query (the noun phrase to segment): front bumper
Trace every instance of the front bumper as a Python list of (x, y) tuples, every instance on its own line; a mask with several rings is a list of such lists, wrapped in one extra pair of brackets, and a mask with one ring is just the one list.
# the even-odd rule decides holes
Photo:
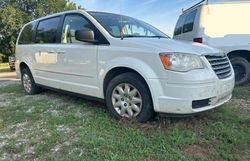
[(194, 82), (196, 83), (182, 83), (184, 84), (179, 83), (173, 84), (175, 83), (168, 83), (167, 80), (158, 80), (154, 79), (150, 80), (151, 88), (155, 111), (160, 113), (179, 114), (192, 114), (201, 112), (209, 110), (219, 106), (225, 103), (230, 100), (232, 96), (232, 92), (234, 88), (234, 74), (228, 78), (222, 80), (216, 79), (211, 82), (200, 83)]

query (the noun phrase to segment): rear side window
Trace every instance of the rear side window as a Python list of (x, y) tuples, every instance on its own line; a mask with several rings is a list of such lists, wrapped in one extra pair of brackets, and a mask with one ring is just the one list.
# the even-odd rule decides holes
[(196, 9), (185, 15), (180, 16), (180, 17), (176, 25), (175, 31), (174, 32), (174, 36), (179, 35), (183, 33), (191, 32), (193, 30), (195, 18), (196, 18), (197, 10), (198, 9)]
[(31, 23), (31, 24), (26, 25), (22, 31), (21, 35), (20, 36), (18, 44), (31, 44), (33, 43), (32, 39), (33, 39), (32, 37), (35, 26), (35, 23)]
[(184, 16), (181, 16), (178, 21), (176, 25), (176, 27), (174, 33), (175, 37), (177, 35), (180, 35), (182, 33), (184, 21)]
[(192, 11), (186, 16), (183, 28), (183, 33), (190, 32), (193, 30), (194, 23), (197, 11), (198, 10), (194, 10)]
[(56, 17), (52, 18), (40, 21), (37, 28), (35, 42), (38, 43), (42, 43), (40, 44), (47, 43), (56, 43), (57, 35), (57, 31), (60, 20), (60, 17)]

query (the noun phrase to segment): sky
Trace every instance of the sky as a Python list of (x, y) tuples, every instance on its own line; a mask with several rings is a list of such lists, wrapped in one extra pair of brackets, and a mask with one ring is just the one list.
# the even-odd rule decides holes
[[(175, 25), (181, 12), (182, 8), (188, 8), (195, 4), (201, 0), (71, 0), (74, 2), (88, 10), (93, 11), (99, 11), (115, 13), (121, 14), (133, 17), (144, 21), (156, 27), (168, 35), (172, 37)], [(230, 1), (228, 0), (209, 0), (212, 1)], [(233, 1), (240, 1), (238, 0), (230, 0)]]

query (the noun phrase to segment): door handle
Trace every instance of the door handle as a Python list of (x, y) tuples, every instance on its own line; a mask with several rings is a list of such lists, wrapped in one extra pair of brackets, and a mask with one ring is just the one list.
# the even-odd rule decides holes
[(65, 51), (61, 50), (57, 50), (57, 54), (65, 54)]
[(50, 54), (54, 54), (56, 52), (53, 50), (48, 50), (47, 53)]

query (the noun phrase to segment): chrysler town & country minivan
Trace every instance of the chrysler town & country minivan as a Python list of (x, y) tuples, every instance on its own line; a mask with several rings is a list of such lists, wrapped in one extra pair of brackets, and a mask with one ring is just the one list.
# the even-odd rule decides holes
[(115, 14), (99, 12), (89, 12), (79, 10), (75, 11), (69, 11), (52, 15), (30, 22), (23, 27), (19, 36), (16, 47), (16, 67), (17, 73), (21, 78), (25, 93), (31, 95), (41, 92), (41, 87), (49, 87), (55, 89), (93, 97), (105, 100), (108, 109), (111, 115), (117, 119), (124, 118), (135, 119), (140, 122), (144, 122), (152, 118), (156, 112), (160, 113), (179, 114), (192, 114), (210, 110), (223, 104), (231, 98), (234, 85), (234, 73), (227, 56), (219, 50), (200, 44), (184, 43), (170, 39), (168, 36), (154, 27), (142, 21), (129, 17)]

